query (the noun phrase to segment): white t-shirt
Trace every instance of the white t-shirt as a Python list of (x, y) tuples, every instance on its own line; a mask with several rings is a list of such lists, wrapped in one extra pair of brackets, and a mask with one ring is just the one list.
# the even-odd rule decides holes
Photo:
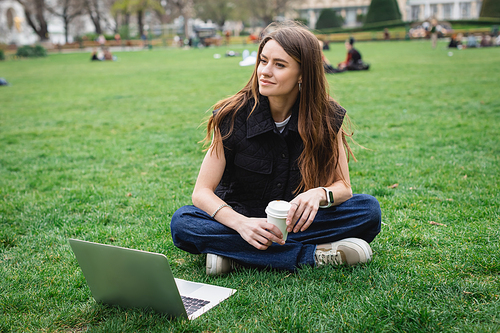
[(288, 123), (291, 117), (291, 115), (283, 121), (281, 122), (275, 122), (277, 128), (280, 133), (282, 133), (285, 127)]

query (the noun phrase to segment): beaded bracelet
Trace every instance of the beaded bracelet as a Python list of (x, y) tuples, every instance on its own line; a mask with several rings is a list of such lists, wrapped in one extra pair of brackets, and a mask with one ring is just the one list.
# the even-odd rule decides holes
[(229, 205), (227, 204), (223, 204), (219, 206), (216, 210), (211, 216), (213, 219), (215, 216), (222, 208), (226, 207), (233, 208)]

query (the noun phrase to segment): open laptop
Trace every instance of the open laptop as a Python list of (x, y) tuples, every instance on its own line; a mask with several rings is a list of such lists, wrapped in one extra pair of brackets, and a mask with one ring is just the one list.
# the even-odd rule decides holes
[(96, 243), (73, 239), (68, 240), (83, 272), (85, 278), (95, 300), (102, 303), (130, 308), (149, 308), (172, 317), (186, 317), (191, 320), (196, 318), (232, 295), (237, 290), (178, 279), (174, 278), (166, 256), (161, 254)]

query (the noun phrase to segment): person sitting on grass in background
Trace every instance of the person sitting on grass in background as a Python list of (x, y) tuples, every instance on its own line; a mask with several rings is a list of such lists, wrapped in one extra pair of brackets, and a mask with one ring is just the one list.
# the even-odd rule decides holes
[(384, 28), (384, 40), (390, 40), (390, 34), (388, 28)]
[(466, 47), (469, 48), (475, 48), (479, 45), (477, 45), (477, 41), (475, 36), (472, 32), (471, 34), (466, 33), (467, 41)]
[(112, 60), (112, 61), (116, 60), (116, 59), (109, 50), (108, 48), (105, 48), (104, 53), (104, 60)]
[(100, 61), (104, 60), (104, 55), (101, 51), (97, 51), (97, 48), (93, 48), (93, 51), (91, 57), (91, 61)]
[(492, 46), (492, 41), (491, 36), (485, 33), (482, 33), (481, 38), (480, 46), (483, 47), (488, 47)]
[(437, 45), (438, 35), (439, 30), (438, 26), (438, 22), (436, 19), (432, 19), (431, 21), (431, 25), (430, 36), (432, 48), (435, 49)]
[(345, 61), (338, 64), (338, 70), (369, 70), (369, 64), (363, 63), (361, 55), (358, 50), (354, 49), (354, 38), (350, 37), (349, 40), (345, 42), (345, 46), (347, 50), (347, 55)]
[[(343, 70), (341, 70), (334, 68), (330, 61), (327, 58), (323, 52), (322, 53), (322, 60), (325, 73), (326, 73), (330, 74), (343, 72)], [(325, 50), (323, 41), (319, 40), (320, 48), (323, 50)]]
[[(215, 104), (213, 113), (208, 120), (206, 142), (210, 144), (201, 166), (192, 196), (193, 205), (180, 207), (172, 216), (170, 228), (174, 245), (192, 254), (206, 253), (206, 274), (217, 275), (230, 272), (234, 262), (243, 266), (293, 271), (302, 266), (314, 266), (364, 263), (371, 260), (372, 252), (369, 244), (381, 230), (381, 212), (379, 202), (370, 195), (352, 194), (347, 157), (352, 154), (345, 136), (350, 135), (343, 126), (346, 110), (329, 96), (329, 88), (323, 68), (321, 48), (317, 38), (309, 30), (295, 22), (281, 22), (268, 26), (259, 45), (256, 65), (248, 83), (236, 94)], [(265, 210), (268, 203), (274, 200), (287, 200), (291, 204), (286, 219), (288, 237), (286, 242), (280, 229), (267, 221)]]
[(448, 47), (449, 48), (459, 48), (459, 45), (461, 45), (461, 42), (457, 39), (457, 35), (455, 34), (453, 34), (450, 39), (450, 41)]
[(105, 36), (102, 34), (100, 34), (97, 38), (97, 42), (98, 42), (102, 50), (104, 48), (106, 41)]

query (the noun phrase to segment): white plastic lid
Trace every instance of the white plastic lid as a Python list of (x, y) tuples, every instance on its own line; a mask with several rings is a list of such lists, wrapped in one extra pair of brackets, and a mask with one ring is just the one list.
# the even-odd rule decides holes
[(265, 210), (267, 214), (272, 215), (275, 217), (282, 218), (286, 217), (290, 208), (291, 208), (291, 204), (286, 201), (279, 200), (275, 200), (270, 202)]

